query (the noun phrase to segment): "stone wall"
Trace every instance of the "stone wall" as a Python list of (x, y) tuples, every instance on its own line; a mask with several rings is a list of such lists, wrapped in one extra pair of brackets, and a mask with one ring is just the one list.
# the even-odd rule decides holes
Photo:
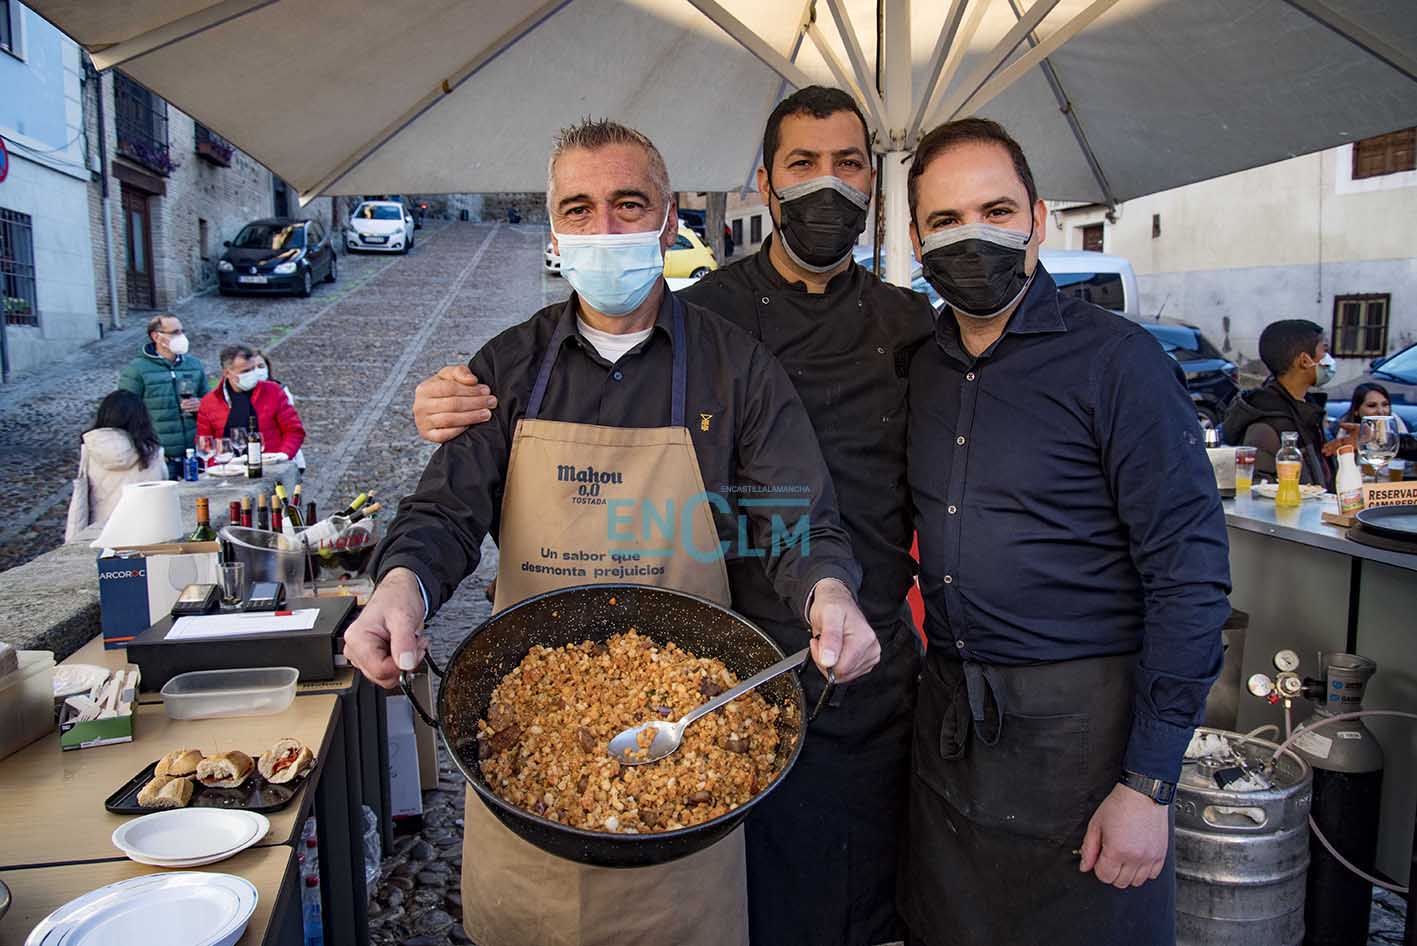
[(506, 222), (508, 207), (516, 207), (521, 215), (521, 222), (528, 224), (546, 224), (545, 192), (511, 192), (501, 193), (426, 195), (415, 196), (415, 201), (429, 204), (429, 214), (441, 215), (453, 220), (460, 220), (462, 211), (467, 211), (470, 222)]

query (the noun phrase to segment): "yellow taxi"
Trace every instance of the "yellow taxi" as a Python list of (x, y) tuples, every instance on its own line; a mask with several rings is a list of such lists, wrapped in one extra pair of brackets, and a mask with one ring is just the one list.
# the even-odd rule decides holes
[(719, 264), (710, 248), (690, 229), (681, 223), (678, 229), (676, 241), (665, 254), (665, 276), (669, 278), (699, 278), (718, 268)]

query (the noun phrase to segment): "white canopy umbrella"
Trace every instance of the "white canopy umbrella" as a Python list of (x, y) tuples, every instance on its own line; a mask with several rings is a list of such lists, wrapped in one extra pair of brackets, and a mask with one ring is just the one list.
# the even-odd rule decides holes
[(30, 6), (89, 50), (100, 70), (116, 66), (253, 155), (298, 189), (304, 202), (322, 194), (542, 190), (548, 146), (557, 130), (586, 116), (609, 116), (645, 131), (663, 151), (677, 189), (734, 190), (745, 186), (758, 161), (761, 126), (772, 106), (793, 88), (817, 82), (848, 88), (864, 106), (883, 161), (889, 278), (907, 282), (905, 158), (923, 130), (947, 119), (976, 113), (1002, 121), (1026, 148), (1044, 197), (1106, 204), (1417, 124), (1417, 2), (1408, 0), (519, 0), (28, 0)]

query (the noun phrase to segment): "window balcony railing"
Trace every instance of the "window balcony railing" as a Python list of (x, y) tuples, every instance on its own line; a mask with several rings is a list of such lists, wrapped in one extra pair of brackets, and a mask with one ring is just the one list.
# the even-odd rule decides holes
[(120, 73), (115, 73), (115, 120), (118, 152), (157, 173), (165, 176), (178, 166), (172, 158), (169, 148), (167, 102)]
[(195, 123), (195, 150), (198, 156), (213, 164), (224, 167), (229, 167), (235, 150), (232, 144), (200, 123)]

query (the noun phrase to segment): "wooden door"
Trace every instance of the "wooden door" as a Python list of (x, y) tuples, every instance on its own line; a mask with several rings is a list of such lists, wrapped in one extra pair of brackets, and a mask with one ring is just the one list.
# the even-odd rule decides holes
[(152, 230), (149, 198), (146, 194), (124, 185), (121, 193), (125, 236), (127, 293), (129, 307), (133, 309), (151, 309), (155, 306), (152, 253)]

